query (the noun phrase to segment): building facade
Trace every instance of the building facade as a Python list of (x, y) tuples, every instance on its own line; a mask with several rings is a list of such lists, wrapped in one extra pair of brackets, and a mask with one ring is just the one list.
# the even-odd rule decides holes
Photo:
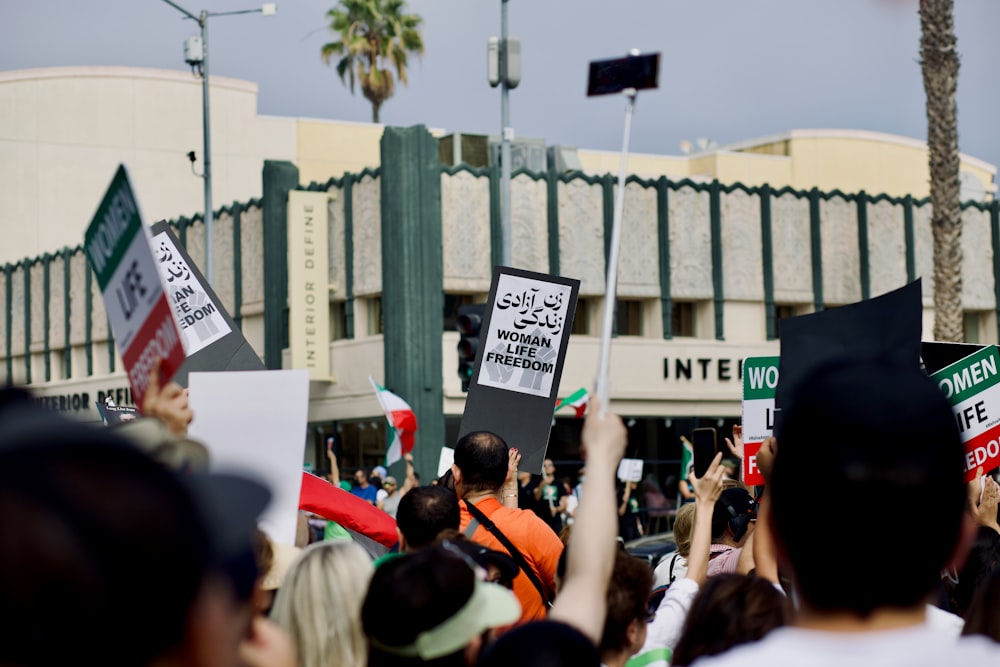
[[(781, 318), (859, 301), (923, 277), (925, 339), (931, 336), (933, 316), (932, 251), (929, 202), (917, 183), (926, 181), (926, 149), (896, 138), (836, 134), (800, 133), (682, 158), (638, 156), (627, 184), (611, 381), (612, 409), (625, 417), (630, 430), (629, 456), (648, 460), (661, 480), (677, 466), (680, 436), (701, 425), (729, 429), (740, 417), (742, 359), (778, 353)], [(289, 264), (303, 260), (289, 241), (289, 193), (300, 190), (324, 193), (327, 273), (328, 374), (310, 384), (308, 464), (323, 468), (326, 437), (337, 437), (346, 466), (378, 463), (385, 453), (385, 424), (367, 378), (371, 376), (410, 402), (418, 415), (417, 464), (425, 479), (435, 474), (440, 446), (453, 444), (465, 402), (457, 371), (455, 316), (460, 305), (484, 301), (499, 253), (500, 175), (496, 168), (442, 167), (435, 134), (422, 127), (376, 129), (374, 165), (330, 178), (323, 161), (341, 163), (334, 124), (298, 124), (293, 134), (312, 146), (259, 158), (259, 195), (217, 210), (214, 233), (216, 293), (268, 368), (289, 368), (298, 337), (290, 337), (289, 310), (296, 308), (296, 291), (289, 284)], [(58, 249), (58, 242), (47, 252), (4, 265), (0, 283), (0, 373), (8, 383), (27, 384), (49, 405), (94, 420), (94, 403), (110, 394), (118, 403), (130, 403), (127, 384), (98, 288), (79, 246)], [(580, 279), (580, 296), (559, 395), (592, 386), (597, 365), (605, 270), (616, 185), (613, 175), (583, 172), (515, 172), (511, 188), (514, 267)], [(963, 205), (963, 295), (968, 342), (996, 343), (1000, 308), (1000, 207), (990, 196)], [(883, 165), (914, 163), (912, 171), (890, 169), (897, 181), (860, 181), (857, 189), (820, 188), (851, 175), (845, 164), (873, 160)], [(549, 452), (562, 461), (577, 457), (580, 420), (556, 415)], [(171, 223), (195, 262), (203, 266), (205, 239), (200, 217), (177, 217)], [(90, 201), (79, 225), (79, 240), (117, 159), (75, 163), (74, 170), (90, 169), (101, 186), (92, 194), (66, 193)], [(996, 168), (966, 157), (962, 167), (991, 191)], [(604, 164), (600, 153), (580, 151), (582, 164)], [(829, 173), (821, 172), (823, 145), (831, 155)], [(730, 181), (716, 177), (717, 173), (745, 174)], [(141, 159), (135, 180), (147, 179)]]

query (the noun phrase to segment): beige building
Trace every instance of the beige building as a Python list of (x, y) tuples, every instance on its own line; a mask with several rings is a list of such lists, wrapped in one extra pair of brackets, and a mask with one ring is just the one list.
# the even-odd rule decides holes
[[(628, 418), (636, 455), (652, 461), (677, 458), (677, 438), (699, 424), (727, 428), (739, 418), (743, 358), (777, 354), (780, 319), (877, 295), (924, 276), (925, 337), (932, 329), (930, 204), (926, 201), (926, 150), (921, 143), (898, 137), (846, 131), (793, 131), (785, 135), (688, 156), (633, 156), (626, 194), (617, 330), (612, 353), (612, 408)], [(425, 477), (432, 473), (441, 444), (453, 441), (465, 403), (456, 369), (454, 317), (458, 305), (483, 301), (490, 285), (499, 212), (495, 170), (441, 166), (429, 131), (256, 116), (253, 84), (220, 80), (220, 110), (229, 104), (245, 131), (218, 142), (220, 172), (232, 175), (222, 200), (240, 202), (219, 211), (215, 233), (217, 293), (269, 368), (288, 367), (298, 341), (287, 337), (287, 307), (296, 297), (280, 267), (295, 260), (286, 246), (289, 190), (325, 192), (330, 332), (328, 374), (311, 384), (309, 462), (322, 466), (325, 436), (340, 436), (347, 463), (376, 463), (385, 451), (382, 421), (367, 378), (373, 375), (413, 404), (421, 421), (419, 463)], [(110, 391), (124, 400), (126, 384), (98, 291), (80, 252), (53, 252), (78, 242), (119, 159), (128, 154), (147, 220), (179, 217), (200, 209), (200, 185), (182, 153), (200, 145), (198, 85), (175, 73), (98, 70), (93, 78), (60, 70), (47, 78), (13, 73), (0, 81), (0, 137), (4, 174), (25, 172), (24, 193), (5, 191), (29, 219), (73, 219), (21, 242), (38, 257), (6, 266), (0, 286), (0, 370), (10, 382), (27, 383), (68, 411), (93, 415), (93, 402)], [(513, 263), (516, 267), (580, 279), (579, 303), (559, 396), (593, 385), (604, 295), (605, 251), (616, 184), (602, 173), (617, 170), (616, 154), (579, 150), (583, 173), (521, 173), (512, 182)], [(962, 169), (979, 184), (979, 198), (963, 207), (964, 295), (969, 342), (997, 342), (1000, 210), (992, 195), (997, 168), (965, 156)], [(46, 154), (73, 108), (100, 104), (117, 89), (120, 126), (132, 127), (128, 142), (116, 143), (111, 121), (55, 143), (64, 158), (68, 190), (51, 173), (61, 161)], [(549, 446), (557, 459), (574, 457), (580, 422), (557, 418)], [(183, 94), (191, 120), (160, 136), (148, 128)], [(65, 117), (15, 127), (23, 103), (37, 110), (57, 98), (66, 104)], [(186, 219), (176, 226), (196, 264), (204, 260), (203, 227)], [(21, 154), (6, 152), (21, 131)], [(40, 201), (54, 191), (59, 202), (43, 205)], [(95, 145), (82, 145), (88, 131)]]

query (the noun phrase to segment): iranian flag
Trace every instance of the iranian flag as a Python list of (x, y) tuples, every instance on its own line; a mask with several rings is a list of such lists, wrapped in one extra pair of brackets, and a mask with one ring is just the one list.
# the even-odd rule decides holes
[(572, 407), (575, 411), (575, 416), (579, 418), (584, 416), (589, 400), (589, 394), (585, 388), (580, 388), (568, 397), (564, 399), (555, 407), (554, 412), (558, 411), (564, 407)]
[[(680, 481), (687, 481), (688, 476), (693, 469), (694, 462), (693, 447), (686, 437), (681, 436), (682, 450), (682, 454), (680, 468)], [(679, 507), (682, 500), (679, 490), (677, 502)]]
[(387, 451), (385, 465), (389, 466), (402, 458), (404, 454), (411, 452), (414, 446), (414, 435), (417, 430), (417, 423), (415, 415), (412, 409), (403, 399), (376, 383), (373, 378), (369, 377), (371, 383), (389, 426), (394, 435)]

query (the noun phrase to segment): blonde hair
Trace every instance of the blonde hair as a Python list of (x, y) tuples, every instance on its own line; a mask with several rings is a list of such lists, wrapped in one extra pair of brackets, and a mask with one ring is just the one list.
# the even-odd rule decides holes
[(693, 528), (695, 520), (695, 502), (682, 505), (678, 510), (675, 516), (673, 527), (673, 534), (677, 549), (681, 556), (685, 558), (689, 556), (693, 535)]
[(289, 632), (295, 645), (300, 667), (364, 667), (367, 663), (367, 644), (360, 618), (361, 609), (374, 568), (370, 558), (363, 548), (353, 542), (327, 541), (314, 544), (304, 550), (288, 571), (276, 596), (271, 616), (272, 620)]

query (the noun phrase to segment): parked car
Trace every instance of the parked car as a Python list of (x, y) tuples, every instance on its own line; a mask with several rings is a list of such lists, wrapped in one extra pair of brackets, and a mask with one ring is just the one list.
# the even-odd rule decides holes
[(655, 568), (664, 557), (676, 551), (676, 545), (672, 531), (664, 533), (642, 537), (625, 543), (625, 548), (627, 552), (636, 557), (646, 560), (651, 568)]

